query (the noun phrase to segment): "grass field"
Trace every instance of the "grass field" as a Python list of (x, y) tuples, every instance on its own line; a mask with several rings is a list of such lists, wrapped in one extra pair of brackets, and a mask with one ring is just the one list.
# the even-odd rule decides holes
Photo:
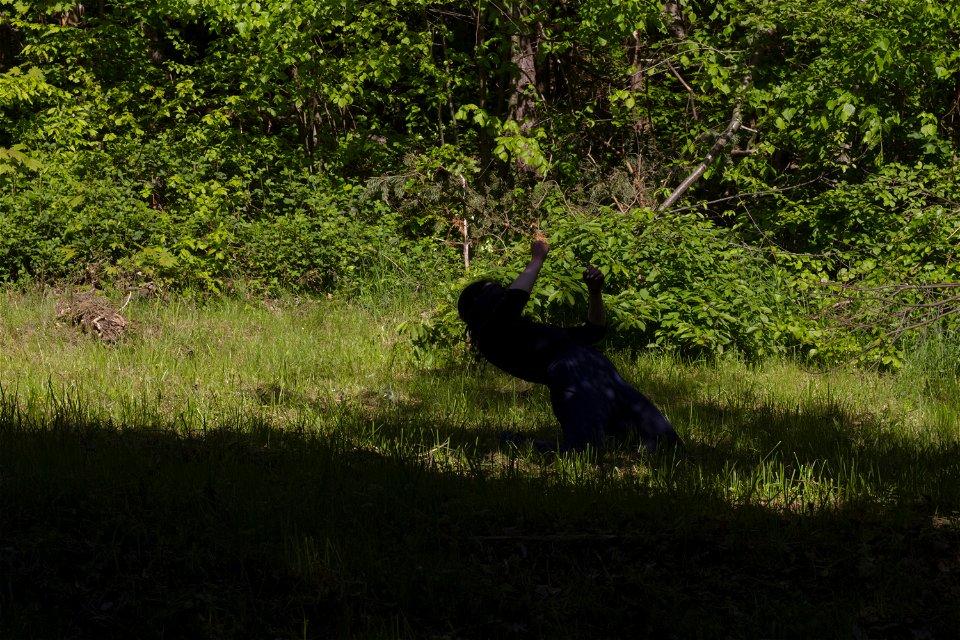
[(131, 323), (125, 339), (109, 346), (56, 319), (56, 293), (42, 291), (0, 293), (0, 638), (960, 638), (960, 402), (956, 344), (942, 340), (919, 346), (896, 376), (842, 370), (820, 375), (780, 361), (751, 367), (736, 360), (689, 364), (664, 355), (611, 355), (624, 374), (665, 410), (688, 445), (684, 457), (613, 448), (598, 459), (540, 456), (528, 450), (500, 449), (497, 436), (505, 428), (554, 439), (557, 435), (545, 391), (468, 361), (432, 370), (417, 366), (396, 328), (431, 305), (412, 297), (357, 303), (328, 300), (134, 300), (122, 311)]

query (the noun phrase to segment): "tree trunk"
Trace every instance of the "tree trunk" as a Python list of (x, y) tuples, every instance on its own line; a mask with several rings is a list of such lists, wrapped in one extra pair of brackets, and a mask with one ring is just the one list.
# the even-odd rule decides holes
[[(521, 135), (536, 126), (537, 120), (535, 99), (537, 88), (536, 47), (535, 26), (528, 23), (529, 10), (519, 0), (510, 6), (510, 20), (514, 30), (511, 36), (511, 66), (515, 71), (511, 78), (508, 102), (508, 119), (518, 122)], [(516, 171), (524, 175), (537, 175), (537, 169), (518, 157), (515, 162)]]
[(509, 117), (519, 123), (523, 132), (536, 125), (536, 115), (534, 95), (537, 87), (536, 46), (533, 30), (526, 22), (529, 12), (521, 1), (510, 6), (510, 18), (515, 30), (511, 38), (511, 62), (516, 71), (512, 79), (508, 107)]
[(671, 32), (675, 39), (679, 41), (686, 40), (687, 36), (686, 28), (683, 22), (682, 11), (682, 5), (681, 0), (667, 0), (664, 6), (664, 10), (669, 18)]
[[(647, 88), (645, 72), (643, 66), (641, 37), (639, 31), (634, 31), (631, 37), (627, 39), (625, 45), (632, 67), (630, 78), (630, 92), (635, 96), (646, 92)], [(650, 131), (650, 122), (648, 118), (641, 115), (639, 109), (635, 109), (633, 128), (638, 135)]]

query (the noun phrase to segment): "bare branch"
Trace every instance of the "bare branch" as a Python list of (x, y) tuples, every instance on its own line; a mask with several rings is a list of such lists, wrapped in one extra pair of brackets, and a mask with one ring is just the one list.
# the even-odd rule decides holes
[(748, 71), (743, 80), (737, 94), (731, 119), (724, 133), (719, 137), (703, 160), (694, 170), (671, 194), (657, 209), (660, 213), (672, 207), (694, 183), (699, 180), (716, 159), (720, 153), (728, 144), (742, 124), (742, 107), (745, 93), (752, 80), (752, 72)]
[(896, 292), (919, 290), (931, 290), (955, 288), (960, 288), (960, 282), (950, 282), (923, 284), (912, 284), (896, 283), (867, 287), (854, 286), (844, 283), (835, 283), (827, 282), (823, 285), (830, 287), (848, 288), (857, 292), (887, 291), (892, 290)]
[(666, 61), (668, 68), (675, 77), (687, 91), (689, 95), (689, 102), (692, 112), (692, 119), (695, 121), (699, 120), (696, 107), (696, 95), (694, 91), (679, 73), (668, 58)]
[[(658, 213), (671, 214), (714, 205), (733, 200), (741, 200), (751, 197), (762, 197), (785, 192), (804, 187), (819, 181), (821, 176), (798, 184), (761, 191), (738, 193), (737, 194), (695, 204), (664, 211), (662, 207), (658, 209)], [(745, 247), (743, 248), (754, 249), (751, 247)]]

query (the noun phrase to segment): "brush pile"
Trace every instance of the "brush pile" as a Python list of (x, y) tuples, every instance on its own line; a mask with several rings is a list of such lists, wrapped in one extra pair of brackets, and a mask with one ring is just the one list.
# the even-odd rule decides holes
[(95, 291), (69, 293), (57, 303), (57, 319), (79, 327), (83, 332), (96, 337), (106, 343), (111, 344), (120, 340), (127, 330), (128, 322), (113, 307), (109, 301)]

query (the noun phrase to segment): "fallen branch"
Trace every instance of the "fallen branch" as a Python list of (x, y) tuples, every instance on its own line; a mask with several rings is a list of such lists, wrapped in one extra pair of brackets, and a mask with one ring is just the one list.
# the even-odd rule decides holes
[[(822, 177), (818, 177), (798, 184), (761, 191), (739, 193), (709, 201), (700, 202), (696, 204), (692, 205), (675, 208), (665, 212), (662, 207), (657, 209), (659, 212), (668, 214), (677, 213), (704, 207), (708, 207), (732, 200), (741, 200), (750, 197), (764, 197), (804, 187), (819, 181)], [(784, 253), (791, 255), (815, 255), (813, 254), (797, 254), (784, 251)], [(759, 251), (766, 251), (761, 249), (757, 249), (745, 246), (744, 248)]]
[(824, 282), (823, 286), (841, 288), (859, 293), (868, 292), (893, 291), (894, 294), (905, 291), (938, 290), (954, 288), (960, 288), (960, 282), (946, 282), (923, 284), (914, 284), (894, 283), (883, 285), (865, 287), (863, 286), (853, 286), (843, 283)]
[[(881, 356), (891, 352), (902, 339), (915, 333), (931, 330), (947, 319), (960, 316), (960, 295), (953, 295), (960, 284), (955, 282), (923, 283), (907, 283), (901, 282), (884, 285), (862, 286), (846, 283), (823, 283), (825, 297), (833, 297), (836, 301), (815, 317), (831, 323), (844, 334), (859, 334), (873, 337), (866, 346), (838, 366), (842, 366), (862, 359), (869, 354), (879, 352)], [(903, 294), (914, 294), (914, 299), (903, 299)]]
[(663, 212), (673, 206), (694, 183), (700, 179), (730, 141), (742, 125), (742, 108), (745, 93), (752, 81), (752, 72), (748, 71), (743, 80), (738, 91), (731, 119), (726, 129), (713, 145), (703, 160), (694, 170), (670, 195), (656, 210)]

